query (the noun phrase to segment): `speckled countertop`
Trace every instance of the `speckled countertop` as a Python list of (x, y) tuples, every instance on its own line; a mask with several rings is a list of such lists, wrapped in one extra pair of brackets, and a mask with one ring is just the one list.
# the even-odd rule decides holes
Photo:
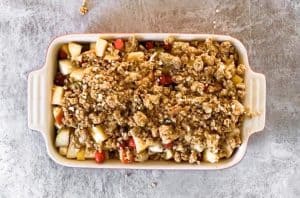
[[(300, 51), (299, 39), (300, 5), (298, 0), (219, 0), (202, 1), (192, 0), (187, 1), (181, 0), (153, 0), (149, 1), (137, 0), (89, 0), (90, 12), (85, 16), (79, 15), (80, 0), (0, 0), (0, 197), (105, 197), (109, 198), (146, 197), (162, 197), (166, 198), (193, 197), (300, 197)], [(216, 171), (113, 170), (101, 170), (66, 168), (56, 164), (47, 156), (44, 141), (40, 133), (27, 129), (27, 77), (29, 72), (42, 66), (44, 61), (47, 47), (52, 39), (59, 35), (76, 32), (169, 32), (229, 34), (241, 40), (247, 48), (250, 62), (253, 69), (266, 75), (267, 83), (267, 113), (265, 130), (251, 137), (246, 155), (239, 165), (229, 169)]]

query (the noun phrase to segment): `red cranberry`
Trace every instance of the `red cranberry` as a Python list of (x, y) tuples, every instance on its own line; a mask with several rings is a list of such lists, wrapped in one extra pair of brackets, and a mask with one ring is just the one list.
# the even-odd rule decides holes
[(159, 84), (163, 86), (167, 86), (172, 84), (173, 82), (172, 77), (169, 75), (163, 75), (159, 77)]
[(151, 41), (147, 41), (145, 44), (145, 48), (148, 50), (154, 48), (154, 43)]
[(59, 73), (57, 73), (54, 80), (55, 85), (61, 86), (65, 86), (64, 85), (65, 76), (63, 74)]

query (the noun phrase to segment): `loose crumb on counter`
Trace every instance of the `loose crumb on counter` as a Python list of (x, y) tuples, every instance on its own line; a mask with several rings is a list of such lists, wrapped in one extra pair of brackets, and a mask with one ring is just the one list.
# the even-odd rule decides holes
[(155, 188), (157, 186), (157, 182), (153, 182), (148, 186), (151, 188)]
[(85, 15), (88, 11), (87, 2), (87, 0), (83, 0), (82, 3), (81, 8), (80, 6), (80, 10), (79, 10), (81, 15)]

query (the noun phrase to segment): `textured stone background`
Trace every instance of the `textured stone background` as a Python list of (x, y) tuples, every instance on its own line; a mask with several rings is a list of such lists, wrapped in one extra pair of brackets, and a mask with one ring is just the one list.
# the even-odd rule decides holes
[[(0, 0), (0, 193), (0, 197), (125, 197), (162, 197), (166, 198), (191, 197), (300, 197), (300, 65), (299, 29), (300, 5), (298, 0), (268, 0), (264, 1), (250, 0), (213, 0), (201, 1), (191, 0), (187, 1), (181, 0), (170, 1), (164, 0), (139, 1), (129, 0), (90, 0), (90, 12), (85, 16), (79, 15), (80, 0), (50, 0)], [(254, 70), (265, 74), (267, 79), (267, 117), (265, 130), (251, 137), (246, 155), (242, 162), (233, 168), (217, 171), (204, 171), (96, 170), (67, 168), (56, 164), (47, 156), (44, 141), (39, 133), (27, 129), (27, 86), (27, 74), (43, 65), (46, 49), (52, 39), (59, 35), (75, 32), (171, 32), (231, 34), (241, 40), (248, 50), (250, 63)], [(156, 182), (158, 186), (151, 186), (151, 182)]]

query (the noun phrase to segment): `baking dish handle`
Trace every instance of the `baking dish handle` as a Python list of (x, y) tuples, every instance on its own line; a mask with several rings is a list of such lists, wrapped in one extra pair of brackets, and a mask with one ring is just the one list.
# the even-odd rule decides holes
[(249, 98), (249, 102), (250, 112), (254, 114), (249, 123), (251, 126), (250, 134), (263, 130), (263, 129), (265, 125), (266, 103), (266, 80), (264, 75), (260, 73), (257, 73), (253, 72), (250, 77), (248, 83), (249, 89), (249, 93), (252, 93)]
[(43, 109), (43, 107), (45, 107), (44, 103), (46, 102), (46, 84), (44, 76), (45, 74), (42, 69), (31, 72), (28, 77), (28, 99), (27, 97), (28, 103), (28, 127), (33, 130), (39, 131), (41, 132), (42, 131), (42, 127), (46, 120), (45, 117), (45, 113)]

